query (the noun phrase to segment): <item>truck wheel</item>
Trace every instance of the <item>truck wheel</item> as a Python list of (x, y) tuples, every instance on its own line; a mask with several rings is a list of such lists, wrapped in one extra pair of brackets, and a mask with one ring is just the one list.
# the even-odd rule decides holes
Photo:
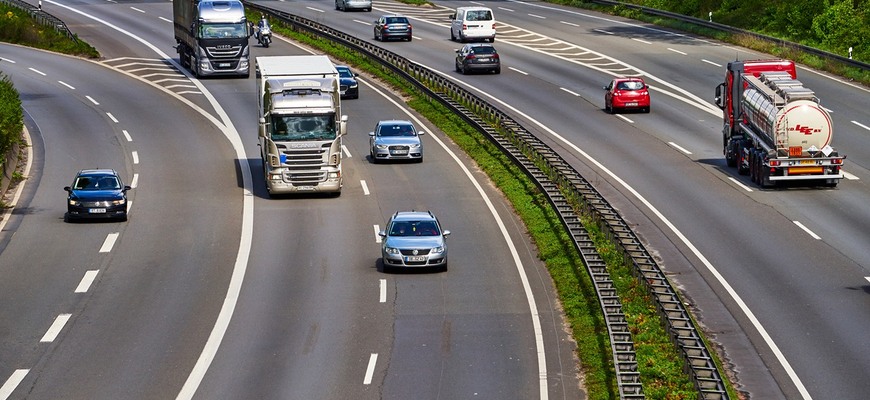
[(745, 151), (743, 147), (738, 147), (737, 166), (739, 176), (740, 175), (746, 175), (749, 173), (749, 169), (747, 163)]
[(727, 166), (732, 168), (737, 166), (737, 160), (735, 148), (735, 142), (731, 142), (724, 146), (724, 152)]

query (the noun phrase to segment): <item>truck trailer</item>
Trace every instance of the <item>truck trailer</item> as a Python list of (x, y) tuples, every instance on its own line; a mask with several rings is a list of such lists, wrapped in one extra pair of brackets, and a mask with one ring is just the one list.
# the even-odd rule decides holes
[(764, 188), (772, 187), (783, 181), (809, 180), (834, 188), (843, 177), (840, 169), (846, 157), (839, 155), (837, 150), (831, 146), (833, 127), (831, 116), (821, 105), (814, 92), (798, 81), (794, 62), (789, 60), (751, 60), (731, 62), (727, 64), (725, 81), (717, 86), (715, 92), (716, 103), (723, 111), (723, 150), (728, 167), (736, 167), (740, 175), (749, 175), (752, 181)]
[(252, 33), (245, 15), (243, 4), (238, 0), (173, 0), (174, 30), (180, 64), (191, 71), (196, 77), (216, 75), (235, 75), (248, 77), (250, 60), (249, 38)]
[(264, 56), (255, 58), (258, 101), (259, 143), (266, 185), (269, 195), (292, 193), (330, 193), (339, 197), (342, 187), (342, 137), (347, 132), (347, 116), (341, 113), (339, 74), (332, 62), (324, 55), (301, 55), (297, 56)]

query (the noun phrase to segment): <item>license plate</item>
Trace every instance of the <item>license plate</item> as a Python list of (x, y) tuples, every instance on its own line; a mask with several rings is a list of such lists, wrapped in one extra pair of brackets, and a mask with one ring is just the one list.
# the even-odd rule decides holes
[(480, 57), (479, 62), (490, 62), (490, 58), (481, 58)]
[(801, 165), (814, 165), (817, 163), (813, 160), (802, 160), (798, 163)]
[(421, 262), (426, 261), (426, 257), (424, 256), (407, 256), (406, 261), (411, 262)]
[(229, 68), (231, 65), (231, 63), (218, 63), (218, 67), (225, 68)]
[(630, 102), (626, 103), (626, 106), (636, 106), (639, 104), (636, 102)]
[(316, 189), (312, 186), (297, 186), (297, 189), (300, 191), (313, 191)]
[(106, 213), (107, 210), (104, 208), (93, 208), (88, 210), (89, 213), (99, 214)]
[(409, 152), (406, 150), (392, 150), (391, 153), (392, 154), (398, 155), (402, 154), (406, 154)]

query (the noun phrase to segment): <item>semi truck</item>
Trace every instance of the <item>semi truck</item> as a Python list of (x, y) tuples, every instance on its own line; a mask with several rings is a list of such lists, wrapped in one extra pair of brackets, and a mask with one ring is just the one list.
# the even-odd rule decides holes
[(245, 15), (243, 4), (238, 0), (173, 0), (174, 30), (180, 64), (191, 71), (196, 77), (216, 75), (235, 75), (248, 77), (250, 60), (249, 39), (252, 33)]
[(332, 62), (325, 55), (299, 55), (295, 56), (262, 56), (255, 59), (259, 120), (259, 143), (266, 185), (269, 195), (293, 193), (330, 193), (334, 196), (339, 196), (342, 188), (342, 138), (347, 132), (347, 116), (341, 113), (339, 74)]
[(822, 106), (812, 90), (808, 89), (798, 80), (794, 62), (789, 60), (745, 60), (728, 63), (724, 82), (718, 85), (715, 90), (716, 103), (723, 112), (723, 143), (726, 162), (729, 167), (736, 167), (740, 175), (749, 175), (753, 182), (764, 188), (772, 187), (783, 181), (808, 180), (834, 188), (843, 177), (841, 167), (846, 157), (841, 155), (831, 145), (833, 137), (833, 126), (830, 114)]

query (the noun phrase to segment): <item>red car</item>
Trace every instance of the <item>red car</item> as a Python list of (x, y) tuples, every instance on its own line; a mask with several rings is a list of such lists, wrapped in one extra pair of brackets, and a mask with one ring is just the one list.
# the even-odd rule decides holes
[(650, 113), (650, 97), (648, 87), (641, 77), (624, 77), (613, 79), (609, 85), (605, 87), (605, 108), (608, 113), (613, 113), (619, 109), (639, 109), (646, 113)]

